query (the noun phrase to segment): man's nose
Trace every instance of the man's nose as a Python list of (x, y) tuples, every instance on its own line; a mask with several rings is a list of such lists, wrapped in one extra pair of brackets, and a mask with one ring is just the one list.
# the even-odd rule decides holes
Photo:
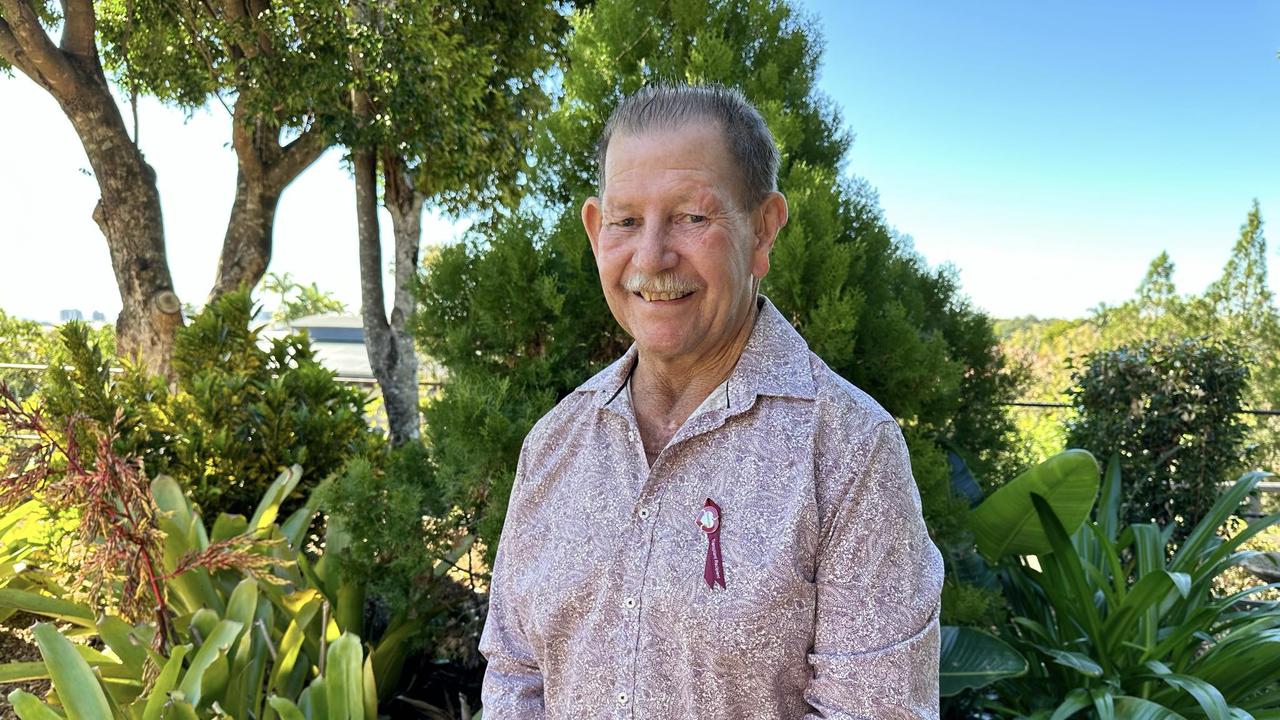
[(678, 256), (672, 246), (670, 228), (665, 220), (647, 221), (638, 240), (639, 245), (633, 255), (632, 262), (639, 269), (650, 274), (654, 274), (671, 269), (678, 263)]

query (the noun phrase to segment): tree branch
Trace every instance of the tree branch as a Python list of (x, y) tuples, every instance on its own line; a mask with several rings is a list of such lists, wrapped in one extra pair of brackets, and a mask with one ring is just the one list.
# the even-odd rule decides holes
[(95, 37), (96, 27), (96, 18), (91, 0), (61, 0), (65, 21), (60, 45), (64, 52), (86, 58), (96, 55)]
[(271, 55), (272, 51), (270, 32), (262, 27), (259, 18), (270, 9), (269, 4), (263, 0), (247, 0), (250, 24), (254, 27), (258, 42), (258, 52), (264, 55)]
[(282, 190), (326, 151), (330, 145), (329, 138), (320, 130), (313, 126), (282, 148), (280, 159), (268, 170), (268, 183), (277, 188)]
[[(247, 22), (249, 26), (254, 25), (253, 19), (249, 17), (244, 4), (241, 0), (224, 0), (223, 5), (227, 20), (233, 25)], [(253, 58), (258, 55), (258, 47), (252, 43), (238, 43), (227, 43), (234, 57), (237, 52), (245, 57)], [(252, 29), (245, 26), (245, 30)]]
[(75, 91), (79, 83), (77, 74), (67, 59), (52, 42), (40, 23), (33, 9), (27, 0), (0, 0), (0, 8), (9, 23), (8, 27), (17, 45), (29, 61), (23, 64), (32, 71), (28, 75), (57, 98), (69, 98)]
[(32, 73), (25, 61), (26, 56), (14, 35), (9, 25), (2, 15), (0, 17), (0, 57), (26, 74), (31, 75)]
[(242, 117), (243, 98), (238, 98), (235, 107), (232, 119), (232, 144), (237, 157), (240, 169), (251, 182), (261, 182), (267, 178), (267, 169), (264, 165), (257, 149), (256, 135), (258, 128), (251, 118)]

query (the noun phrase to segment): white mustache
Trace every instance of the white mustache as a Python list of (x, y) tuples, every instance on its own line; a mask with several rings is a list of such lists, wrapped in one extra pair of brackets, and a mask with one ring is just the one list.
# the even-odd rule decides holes
[(624, 286), (629, 292), (637, 292), (650, 294), (669, 293), (689, 293), (697, 291), (699, 287), (673, 274), (665, 274), (654, 276), (648, 276), (643, 273), (634, 273), (625, 279)]

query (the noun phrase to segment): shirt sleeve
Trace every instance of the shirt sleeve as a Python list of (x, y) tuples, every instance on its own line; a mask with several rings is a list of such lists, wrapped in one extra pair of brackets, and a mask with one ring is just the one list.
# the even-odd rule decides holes
[(512, 604), (511, 585), (512, 579), (511, 564), (519, 559), (510, 557), (516, 529), (512, 520), (522, 486), (525, 452), (522, 448), (502, 533), (500, 537), (491, 576), (487, 618), (478, 647), (488, 662), (481, 687), (484, 720), (541, 720), (545, 719), (543, 676), (532, 648), (523, 630), (517, 608)]
[(820, 533), (816, 569), (816, 616), (814, 646), (808, 657), (812, 672), (804, 697), (813, 710), (804, 720), (936, 720), (939, 716), (939, 612), (943, 571), (941, 554), (928, 536), (905, 442), (896, 422), (885, 419), (862, 438), (837, 438), (826, 462), (819, 465), (819, 485), (826, 485), (832, 504)]

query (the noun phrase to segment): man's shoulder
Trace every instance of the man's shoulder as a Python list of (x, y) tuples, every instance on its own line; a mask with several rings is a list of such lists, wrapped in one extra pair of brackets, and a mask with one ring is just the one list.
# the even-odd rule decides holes
[(525, 439), (526, 449), (532, 451), (545, 446), (549, 443), (562, 440), (572, 427), (593, 414), (595, 393), (587, 391), (582, 391), (580, 387), (563, 398), (534, 424)]
[(847, 437), (855, 437), (872, 431), (878, 426), (886, 422), (896, 422), (891, 414), (869, 394), (835, 372), (816, 355), (810, 352), (810, 362), (813, 374), (818, 429)]
[(620, 360), (602, 370), (570, 392), (536, 422), (528, 434), (525, 441), (526, 449), (533, 451), (546, 446), (550, 442), (563, 440), (565, 436), (575, 425), (594, 416), (597, 405), (597, 392), (603, 392), (617, 374), (617, 365)]

